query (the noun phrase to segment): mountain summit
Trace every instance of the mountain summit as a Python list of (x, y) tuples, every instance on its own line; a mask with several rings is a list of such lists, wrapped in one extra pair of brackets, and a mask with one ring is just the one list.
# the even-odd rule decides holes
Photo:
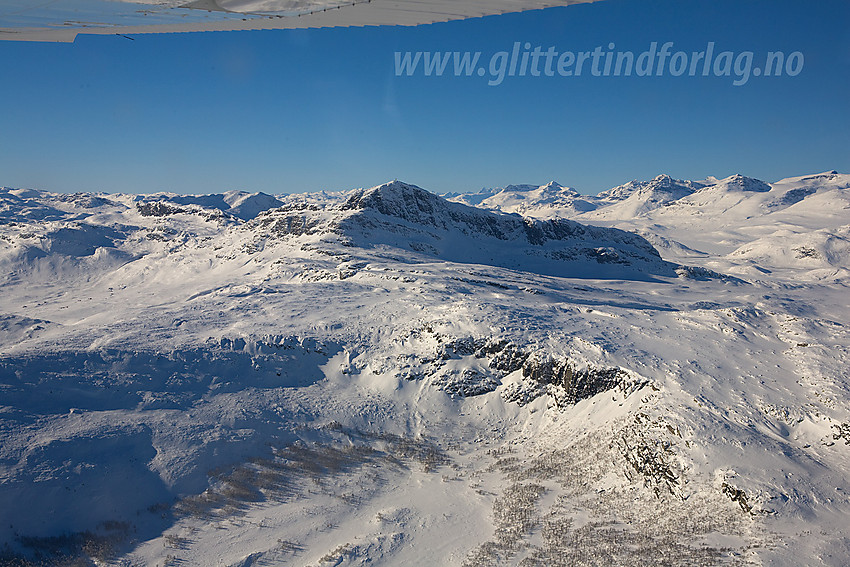
[(448, 201), (418, 187), (397, 180), (369, 189), (354, 191), (348, 194), (335, 212), (281, 209), (264, 214), (257, 220), (261, 226), (273, 226), (279, 234), (301, 234), (307, 226), (311, 232), (342, 237), (346, 243), (362, 248), (389, 247), (411, 252), (422, 259), (489, 265), (550, 275), (595, 278), (642, 279), (655, 275), (674, 276), (674, 265), (664, 262), (651, 244), (641, 237), (621, 230), (588, 226), (569, 220), (537, 220), (493, 212)]

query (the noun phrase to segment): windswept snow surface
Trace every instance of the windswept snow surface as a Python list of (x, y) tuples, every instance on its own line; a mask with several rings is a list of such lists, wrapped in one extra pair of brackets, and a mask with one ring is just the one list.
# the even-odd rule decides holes
[(850, 263), (850, 176), (831, 173), (766, 183), (738, 176), (689, 183), (662, 176), (589, 197), (555, 184), (452, 197), (456, 204), (401, 181), (344, 193), (278, 196), (234, 192), (209, 196), (80, 194), (1, 189), (0, 200), (0, 564), (197, 565), (845, 565), (850, 554), (850, 319), (846, 279)]

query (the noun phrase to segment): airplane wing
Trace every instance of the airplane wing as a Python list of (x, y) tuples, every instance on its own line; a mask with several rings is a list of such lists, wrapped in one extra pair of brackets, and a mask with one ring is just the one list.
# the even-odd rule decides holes
[(121, 35), (202, 31), (223, 31), (392, 25), (409, 26), (588, 2), (595, 0), (3, 0), (0, 4), (0, 40), (73, 42), (78, 34), (117, 34)]

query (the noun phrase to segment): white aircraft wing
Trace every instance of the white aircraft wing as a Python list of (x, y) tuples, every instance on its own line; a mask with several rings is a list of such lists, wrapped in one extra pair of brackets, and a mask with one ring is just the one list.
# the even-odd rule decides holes
[(77, 34), (118, 34), (122, 35), (198, 31), (221, 31), (391, 25), (409, 26), (588, 2), (592, 0), (274, 0), (0, 0), (0, 40), (73, 42)]

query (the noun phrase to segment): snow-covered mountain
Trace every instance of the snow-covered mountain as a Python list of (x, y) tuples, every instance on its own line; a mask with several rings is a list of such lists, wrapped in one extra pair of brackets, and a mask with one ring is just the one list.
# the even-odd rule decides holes
[(348, 192), (277, 196), (230, 192), (219, 196), (58, 194), (32, 190), (0, 189), (0, 546), (0, 565), (42, 564), (157, 565), (726, 565), (842, 565), (850, 552), (850, 403), (850, 312), (846, 301), (850, 218), (850, 176), (830, 173), (765, 184), (741, 177), (687, 183), (666, 177), (627, 184), (592, 199), (556, 185), (495, 190), (473, 208), (401, 182)]
[(635, 180), (602, 193), (597, 196), (597, 209), (586, 216), (593, 218), (606, 218), (612, 216), (619, 218), (631, 218), (648, 212), (688, 196), (705, 187), (704, 183), (676, 180), (667, 175), (660, 175), (650, 181), (642, 182)]
[(443, 195), (450, 201), (507, 213), (515, 213), (526, 215), (531, 211), (544, 207), (552, 211), (557, 211), (563, 216), (592, 210), (596, 206), (594, 199), (583, 196), (574, 189), (562, 186), (556, 182), (552, 181), (542, 186), (530, 185), (509, 185), (503, 188), (491, 189), (483, 189), (476, 193), (452, 194)]
[(143, 197), (141, 202), (154, 204), (160, 202), (173, 203), (179, 205), (194, 205), (207, 209), (215, 209), (244, 220), (248, 220), (267, 210), (281, 206), (282, 202), (272, 196), (262, 193), (250, 193), (234, 190), (222, 194), (200, 195), (181, 195), (165, 193), (155, 194)]
[(567, 220), (533, 220), (514, 215), (501, 215), (450, 202), (415, 186), (396, 181), (372, 189), (353, 192), (335, 206), (326, 206), (319, 210), (300, 204), (280, 208), (256, 218), (256, 225), (266, 231), (279, 235), (316, 235), (325, 240), (337, 241), (361, 249), (386, 249), (394, 257), (402, 250), (410, 257), (427, 263), (435, 260), (503, 267), (547, 275), (620, 279), (653, 275), (674, 275), (675, 265), (663, 261), (655, 249), (644, 239), (634, 234), (616, 229), (591, 227)]
[[(792, 279), (803, 277), (816, 280), (847, 278), (846, 264), (841, 253), (830, 249), (834, 245), (840, 249), (848, 223), (847, 211), (850, 206), (850, 175), (833, 172), (784, 179), (770, 184), (740, 175), (734, 175), (724, 179), (709, 178), (701, 181), (676, 180), (663, 174), (650, 181), (632, 181), (594, 196), (580, 197), (593, 206), (580, 210), (552, 203), (552, 199), (526, 199), (523, 203), (522, 215), (540, 219), (570, 219), (590, 225), (616, 227), (640, 234), (655, 246), (666, 259), (683, 262), (692, 257), (706, 257), (705, 264), (720, 271), (753, 277), (766, 271), (777, 270)], [(824, 244), (813, 243), (817, 252), (807, 256), (797, 250), (812, 238)], [(484, 208), (514, 212), (511, 208), (494, 207), (486, 200), (477, 205)], [(575, 199), (574, 190), (564, 191), (563, 199)], [(465, 197), (458, 195), (451, 199), (460, 202)]]

